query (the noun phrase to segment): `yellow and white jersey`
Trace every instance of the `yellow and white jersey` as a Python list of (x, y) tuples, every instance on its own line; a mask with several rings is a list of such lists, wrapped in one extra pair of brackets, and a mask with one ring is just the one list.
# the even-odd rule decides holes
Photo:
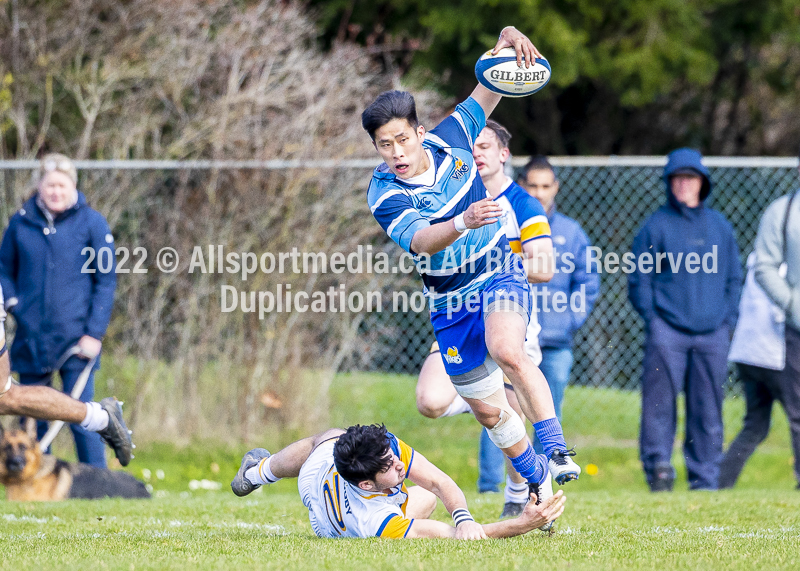
[[(551, 237), (551, 230), (546, 213), (539, 200), (529, 194), (511, 178), (507, 177), (499, 195), (493, 198), (503, 210), (503, 214), (500, 219), (512, 251), (523, 257), (523, 244), (533, 240)], [(542, 362), (542, 354), (538, 338), (541, 329), (537, 315), (536, 299), (534, 296), (534, 307), (528, 325), (526, 333), (525, 350), (537, 366)]]
[[(369, 537), (404, 538), (414, 521), (406, 518), (405, 511), (408, 501), (408, 493), (404, 483), (391, 489), (390, 493), (367, 492), (345, 481), (337, 472), (334, 464), (333, 449), (336, 439), (332, 439), (319, 445), (302, 466), (298, 480), (299, 491), (304, 504), (309, 510), (309, 518), (315, 534), (320, 537)], [(414, 450), (389, 432), (390, 448), (404, 464), (407, 476), (413, 466)]]
[(501, 221), (512, 250), (518, 254), (522, 254), (522, 245), (528, 241), (551, 236), (551, 231), (546, 213), (540, 202), (529, 194), (521, 187), (507, 177), (500, 193), (495, 199), (503, 210)]

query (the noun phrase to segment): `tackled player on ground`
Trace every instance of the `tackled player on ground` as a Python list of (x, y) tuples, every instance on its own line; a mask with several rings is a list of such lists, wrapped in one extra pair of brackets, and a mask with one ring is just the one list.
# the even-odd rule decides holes
[[(474, 521), (463, 493), (453, 480), (424, 457), (381, 425), (355, 426), (344, 430), (332, 429), (293, 443), (274, 455), (262, 448), (253, 449), (244, 456), (240, 468), (230, 486), (237, 496), (247, 495), (262, 485), (274, 483), (283, 478), (298, 478), (298, 486), (302, 501), (309, 511), (309, 518), (314, 533), (320, 537), (445, 538), (468, 539), (503, 538), (521, 535), (546, 525), (561, 515), (566, 499), (561, 491), (540, 503), (534, 494), (521, 515), (514, 519), (482, 525)], [(430, 518), (439, 498), (454, 520), (454, 526)], [(406, 479), (417, 485), (409, 488), (405, 484)]]

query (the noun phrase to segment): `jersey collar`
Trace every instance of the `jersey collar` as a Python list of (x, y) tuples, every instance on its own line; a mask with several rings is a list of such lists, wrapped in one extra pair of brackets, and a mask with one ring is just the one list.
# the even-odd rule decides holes
[(493, 201), (498, 199), (506, 193), (513, 183), (513, 181), (510, 177), (506, 176), (506, 180), (504, 182), (500, 192), (497, 196), (493, 197)]
[[(394, 182), (408, 188), (419, 188), (427, 185), (411, 184), (399, 178), (389, 169), (388, 165), (384, 162), (379, 165), (374, 171), (373, 176), (378, 179), (387, 182)], [(434, 174), (435, 178), (441, 165), (450, 153), (445, 149), (435, 143), (425, 140), (423, 143), (423, 149), (430, 150), (433, 160)]]

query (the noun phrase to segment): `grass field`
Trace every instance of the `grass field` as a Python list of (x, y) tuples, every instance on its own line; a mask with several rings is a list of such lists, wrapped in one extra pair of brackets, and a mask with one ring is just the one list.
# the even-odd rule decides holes
[[(687, 491), (679, 453), (675, 458), (680, 478), (674, 494), (649, 494), (637, 458), (638, 396), (614, 391), (570, 389), (565, 402), (582, 404), (566, 410), (564, 423), (570, 442), (577, 443), (581, 465), (597, 464), (598, 473), (566, 486), (567, 509), (552, 538), (536, 533), (520, 538), (472, 543), (445, 541), (320, 540), (313, 537), (293, 482), (283, 482), (243, 499), (234, 497), (227, 488), (245, 446), (236, 449), (202, 441), (180, 450), (163, 443), (139, 448), (130, 471), (142, 479), (146, 474), (155, 491), (152, 501), (74, 501), (55, 504), (2, 503), (0, 514), (0, 569), (413, 569), (712, 569), (800, 569), (800, 492), (794, 490), (786, 423), (782, 413), (775, 414), (773, 432), (747, 466), (736, 490), (713, 493)], [(481, 521), (494, 521), (502, 506), (502, 495), (478, 495), (475, 491), (478, 424), (467, 415), (436, 421), (423, 418), (413, 409), (413, 379), (402, 376), (356, 374), (339, 376), (333, 388), (332, 425), (380, 421), (452, 475), (466, 492), (474, 515)], [(742, 410), (740, 399), (728, 399), (725, 409), (728, 439), (739, 429)], [(264, 444), (273, 450), (285, 442), (266, 436)], [(447, 522), (450, 518), (440, 505), (434, 516)]]

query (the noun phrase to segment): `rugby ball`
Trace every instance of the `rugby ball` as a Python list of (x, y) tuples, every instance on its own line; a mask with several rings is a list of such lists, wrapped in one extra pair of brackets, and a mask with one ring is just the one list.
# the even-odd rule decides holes
[(476, 64), (475, 71), (476, 77), (481, 84), (491, 91), (507, 97), (522, 97), (530, 95), (540, 90), (550, 81), (551, 69), (549, 62), (544, 59), (536, 58), (530, 67), (525, 67), (524, 62), (522, 67), (517, 67), (516, 54), (514, 48), (508, 47), (502, 49), (494, 56), (490, 50), (483, 54)]

